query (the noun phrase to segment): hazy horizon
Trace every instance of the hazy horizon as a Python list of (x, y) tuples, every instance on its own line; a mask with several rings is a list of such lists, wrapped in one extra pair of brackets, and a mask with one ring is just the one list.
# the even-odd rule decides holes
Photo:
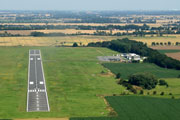
[(145, 0), (103, 0), (28, 0), (30, 1), (24, 0), (1, 0), (0, 9), (3, 10), (68, 10), (66, 11), (72, 10), (83, 11), (94, 10), (98, 10), (102, 11), (107, 10), (180, 10), (179, 6), (180, 2), (179, 0), (170, 0), (172, 1), (166, 0), (153, 0), (149, 1)]

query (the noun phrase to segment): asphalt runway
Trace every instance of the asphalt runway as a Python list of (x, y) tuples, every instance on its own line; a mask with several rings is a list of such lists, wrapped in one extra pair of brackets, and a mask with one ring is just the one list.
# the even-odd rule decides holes
[(28, 85), (27, 102), (27, 112), (46, 112), (50, 111), (48, 100), (48, 96), (47, 95), (45, 79), (44, 74), (42, 61), (41, 54), (40, 50), (30, 50), (29, 53), (29, 61), (28, 78)]

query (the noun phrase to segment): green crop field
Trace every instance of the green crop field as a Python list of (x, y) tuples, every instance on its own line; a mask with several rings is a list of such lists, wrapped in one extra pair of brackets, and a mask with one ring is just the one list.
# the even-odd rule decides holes
[(156, 77), (161, 78), (177, 78), (180, 73), (180, 71), (171, 69), (168, 69), (162, 68), (154, 64), (146, 63), (103, 63), (104, 66), (109, 69), (114, 73), (117, 74), (117, 73), (121, 73), (123, 79), (124, 78), (128, 78), (129, 75), (136, 73), (142, 72), (146, 72), (154, 74)]
[(167, 53), (175, 53), (180, 52), (180, 50), (158, 50), (159, 52), (164, 54)]
[[(105, 108), (107, 107), (103, 99), (96, 95), (105, 95), (120, 94), (125, 88), (116, 84), (116, 81), (112, 75), (101, 75), (101, 70), (106, 71), (108, 70), (98, 63), (97, 56), (106, 55), (111, 55), (116, 53), (108, 49), (102, 48), (72, 48), (43, 47), (0, 47), (0, 90), (0, 119), (29, 118), (45, 118), (68, 117), (75, 117), (98, 116), (106, 116), (110, 112)], [(41, 112), (31, 113), (26, 113), (27, 76), (28, 72), (28, 55), (29, 49), (40, 49), (42, 53), (45, 75), (47, 84), (48, 94), (50, 104), (51, 112), (45, 113)]]
[(107, 100), (113, 109), (117, 112), (118, 116), (115, 118), (108, 118), (110, 117), (104, 118), (72, 118), (69, 120), (179, 120), (180, 114), (180, 103), (178, 99), (175, 100), (173, 99), (158, 98), (148, 97), (129, 96), (110, 96), (105, 98), (107, 99)]
[(116, 97), (106, 97), (107, 100), (114, 109), (118, 114), (120, 116), (118, 116), (120, 120), (179, 120), (180, 114), (180, 108), (179, 106), (180, 104), (179, 100), (168, 99), (160, 98), (143, 97), (129, 96), (120, 96)]

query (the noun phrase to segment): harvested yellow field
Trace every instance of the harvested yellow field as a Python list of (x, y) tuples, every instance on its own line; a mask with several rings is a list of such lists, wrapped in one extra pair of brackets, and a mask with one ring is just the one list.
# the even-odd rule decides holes
[[(16, 35), (14, 34), (26, 35), (30, 35), (32, 31), (33, 32), (37, 32), (50, 33), (57, 33), (72, 34), (81, 33), (92, 34), (97, 31), (95, 30), (82, 30), (70, 29), (67, 29), (63, 30), (12, 30), (0, 31), (0, 33), (2, 33), (6, 32), (12, 34)], [(117, 32), (124, 33), (122, 32), (126, 33), (127, 31), (123, 30), (113, 30), (112, 32), (113, 34), (115, 33), (119, 33)], [(102, 30), (100, 31), (106, 31), (104, 32), (110, 33), (110, 30)], [(132, 30), (127, 32), (131, 33), (135, 31)]]
[(180, 42), (180, 35), (170, 35), (166, 36), (166, 35), (163, 37), (129, 37), (127, 38), (142, 42), (147, 43), (148, 46), (151, 46), (152, 42), (158, 43), (163, 42), (161, 43), (166, 43), (171, 42), (173, 46), (174, 44), (175, 46), (176, 42)]
[(173, 44), (177, 43), (175, 42), (180, 42), (180, 35), (171, 35), (167, 37), (141, 37), (123, 36), (99, 36), (87, 35), (84, 35), (80, 36), (69, 36), (51, 37), (0, 37), (0, 46), (52, 46), (63, 45), (70, 46), (75, 42), (76, 42), (80, 45), (86, 45), (91, 42), (96, 42), (109, 41), (117, 39), (128, 38), (132, 40), (140, 41), (146, 43), (147, 43), (148, 46), (151, 46), (152, 42), (156, 42), (160, 43), (161, 42), (165, 43), (170, 42)]
[(15, 35), (15, 34), (26, 35), (30, 35), (32, 31), (33, 33), (33, 30), (3, 30), (1, 31), (0, 32), (1, 33), (5, 33), (5, 32)]
[(65, 45), (70, 46), (75, 42), (76, 42), (82, 45), (86, 45), (91, 42), (96, 42), (100, 41), (100, 42), (104, 41), (108, 41), (114, 39), (111, 37), (107, 37), (103, 36), (105, 37), (99, 36), (65, 36), (61, 37), (0, 37), (0, 46), (50, 46)]

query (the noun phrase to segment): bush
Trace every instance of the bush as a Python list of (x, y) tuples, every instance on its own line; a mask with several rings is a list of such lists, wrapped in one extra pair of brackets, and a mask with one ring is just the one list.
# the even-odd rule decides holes
[(144, 93), (143, 89), (142, 91), (141, 89), (140, 94), (143, 95)]
[(164, 93), (165, 92), (161, 92), (160, 96), (161, 94), (163, 97)]
[(157, 91), (153, 91), (153, 95), (156, 95), (157, 93)]
[(148, 90), (155, 88), (158, 82), (157, 78), (153, 75), (149, 73), (138, 73), (131, 75), (129, 78), (128, 84), (129, 82), (130, 84), (139, 86), (145, 89), (150, 89)]
[(119, 73), (116, 75), (116, 79), (120, 79), (121, 77), (121, 73)]
[(101, 74), (105, 74), (105, 71), (101, 71)]
[(120, 79), (118, 82), (119, 85), (127, 86), (125, 84), (127, 83), (125, 79)]
[(133, 88), (131, 84), (126, 84), (125, 88), (126, 86), (127, 88), (127, 90), (129, 90)]
[(164, 80), (159, 80), (159, 85), (162, 86), (166, 85), (167, 87), (168, 83)]
[(137, 90), (133, 88), (131, 88), (130, 91), (135, 94), (137, 94)]

